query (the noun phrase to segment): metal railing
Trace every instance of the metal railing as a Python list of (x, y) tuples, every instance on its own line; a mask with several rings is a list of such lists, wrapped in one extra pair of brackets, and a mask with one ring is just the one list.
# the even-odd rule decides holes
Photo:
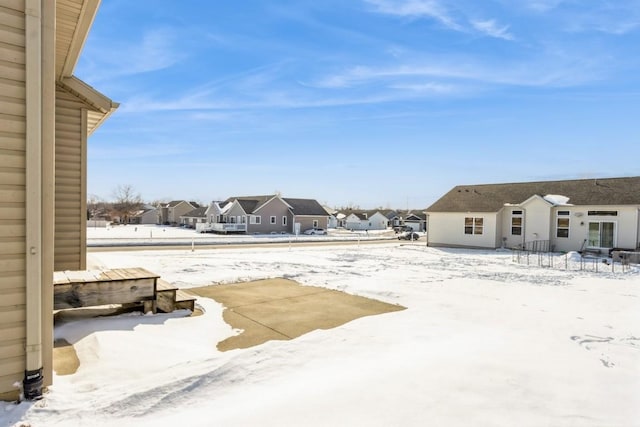
[(514, 250), (535, 253), (545, 253), (550, 252), (550, 240), (535, 240), (533, 241), (529, 241), (519, 245), (513, 248)]
[(246, 232), (247, 228), (247, 225), (242, 223), (197, 223), (196, 226), (196, 232), (202, 232), (226, 233), (233, 232)]

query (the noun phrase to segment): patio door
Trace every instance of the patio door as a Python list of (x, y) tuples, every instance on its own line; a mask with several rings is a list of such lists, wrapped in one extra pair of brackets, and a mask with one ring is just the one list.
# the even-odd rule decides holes
[(615, 247), (615, 236), (616, 226), (615, 222), (608, 222), (603, 221), (599, 222), (589, 222), (588, 247), (607, 248), (611, 248)]

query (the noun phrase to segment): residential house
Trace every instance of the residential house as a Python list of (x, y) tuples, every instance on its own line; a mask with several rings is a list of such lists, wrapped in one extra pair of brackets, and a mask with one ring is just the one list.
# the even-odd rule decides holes
[(309, 228), (327, 228), (329, 215), (316, 200), (309, 199), (284, 198), (279, 195), (263, 195), (259, 196), (231, 197), (224, 202), (215, 202), (209, 207), (207, 215), (207, 224), (203, 227), (210, 231), (226, 233), (232, 232), (251, 233), (295, 233), (303, 231)]
[(199, 204), (195, 202), (190, 202), (183, 200), (175, 200), (161, 206), (158, 210), (158, 223), (164, 225), (179, 225), (181, 216), (199, 207)]
[(389, 218), (379, 210), (353, 210), (351, 211), (343, 211), (342, 213), (346, 216), (344, 220), (344, 227), (350, 230), (386, 230), (390, 225)]
[(415, 212), (409, 211), (404, 215), (403, 224), (411, 227), (414, 231), (421, 232), (426, 230), (426, 213), (422, 212)]
[(613, 248), (635, 249), (639, 247), (640, 235), (640, 177), (592, 179), (456, 186), (427, 209), (428, 242), (430, 246), (449, 246), (482, 248), (515, 247), (526, 247), (538, 242), (554, 251), (578, 251), (587, 249), (605, 252)]
[(158, 209), (154, 207), (148, 206), (140, 210), (133, 215), (129, 217), (129, 224), (157, 224), (158, 218)]
[(17, 399), (20, 390), (14, 385), (21, 382), (26, 398), (37, 398), (52, 381), (53, 301), (52, 281), (54, 269), (84, 269), (86, 264), (86, 219), (87, 215), (86, 158), (88, 138), (119, 105), (72, 75), (99, 5), (99, 0), (0, 0), (0, 130), (0, 165), (2, 202), (0, 206), (0, 295), (0, 400)]
[(334, 209), (331, 208), (326, 206), (323, 206), (323, 207), (329, 216), (328, 219), (328, 223), (327, 228), (337, 228), (339, 224), (339, 220), (338, 220), (337, 216), (339, 212)]
[(185, 214), (180, 216), (180, 224), (189, 228), (194, 228), (195, 230), (197, 224), (202, 223), (200, 224), (206, 223), (208, 206), (202, 206), (188, 212)]

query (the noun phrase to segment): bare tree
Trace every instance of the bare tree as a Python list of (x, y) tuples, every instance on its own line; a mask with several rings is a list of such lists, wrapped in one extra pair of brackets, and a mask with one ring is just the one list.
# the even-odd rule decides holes
[(136, 192), (132, 185), (127, 184), (125, 185), (118, 185), (113, 192), (113, 210), (120, 218), (120, 222), (127, 223), (130, 217), (142, 208), (143, 204), (142, 199), (140, 194)]
[(94, 194), (89, 194), (87, 197), (87, 220), (94, 219), (99, 214), (100, 210), (104, 208), (104, 201), (98, 196)]

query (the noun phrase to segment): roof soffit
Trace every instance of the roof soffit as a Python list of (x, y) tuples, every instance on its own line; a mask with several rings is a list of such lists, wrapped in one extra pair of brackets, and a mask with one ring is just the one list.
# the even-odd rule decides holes
[(100, 4), (100, 0), (56, 0), (56, 75), (59, 80), (72, 75)]

